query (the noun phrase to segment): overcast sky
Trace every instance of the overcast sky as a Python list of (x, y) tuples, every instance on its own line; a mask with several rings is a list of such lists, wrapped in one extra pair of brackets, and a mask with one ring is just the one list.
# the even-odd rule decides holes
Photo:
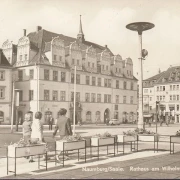
[(41, 25), (43, 29), (73, 37), (76, 37), (79, 29), (79, 16), (81, 13), (82, 17), (83, 31), (85, 35), (85, 40), (93, 42), (104, 46), (106, 43), (114, 54), (120, 54), (124, 60), (128, 57), (132, 58), (134, 65), (134, 74), (136, 77), (138, 70), (138, 37), (137, 33), (126, 29), (125, 27), (128, 23), (140, 21), (147, 21), (155, 24), (155, 28), (152, 29), (143, 33), (143, 48), (148, 49), (149, 55), (143, 64), (144, 70), (144, 79), (158, 73), (158, 69), (165, 70), (171, 65), (180, 64), (180, 0), (100, 0), (23, 0), (0, 0), (0, 47), (6, 39), (12, 40), (15, 45), (23, 34), (23, 29), (27, 29), (27, 33), (31, 32), (36, 30), (36, 26)]

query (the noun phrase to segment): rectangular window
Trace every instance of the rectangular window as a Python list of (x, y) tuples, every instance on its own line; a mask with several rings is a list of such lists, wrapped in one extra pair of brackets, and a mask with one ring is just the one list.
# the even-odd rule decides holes
[(115, 110), (118, 110), (118, 105), (115, 105)]
[(179, 85), (177, 85), (177, 90), (179, 90)]
[(56, 61), (56, 57), (58, 56), (54, 55), (54, 61)]
[(98, 86), (101, 86), (101, 78), (98, 78)]
[(176, 95), (173, 95), (173, 99), (175, 102), (176, 98)]
[(94, 68), (94, 63), (92, 63), (92, 67)]
[(107, 87), (107, 79), (104, 79), (104, 87)]
[(95, 102), (95, 93), (92, 93), (91, 96), (91, 102)]
[(74, 99), (74, 92), (71, 92), (71, 100), (73, 103)]
[(159, 91), (159, 87), (157, 87), (157, 91)]
[(58, 101), (58, 91), (54, 91), (53, 89), (53, 96), (52, 97), (53, 101)]
[(106, 70), (108, 71), (108, 66), (106, 66)]
[(159, 96), (157, 96), (157, 101), (159, 101)]
[(177, 101), (179, 101), (179, 95), (177, 95)]
[(134, 84), (135, 83), (131, 82), (131, 90), (135, 89), (134, 88)]
[(162, 91), (162, 86), (160, 86), (160, 91)]
[(94, 77), (92, 77), (92, 85), (95, 86), (96, 84), (96, 78)]
[(4, 87), (0, 87), (0, 98), (5, 98), (5, 88)]
[(76, 101), (80, 101), (80, 92), (76, 92)]
[(19, 56), (20, 61), (22, 61), (22, 55)]
[(47, 100), (48, 102), (49, 98), (49, 90), (44, 90), (44, 100)]
[(176, 85), (173, 85), (173, 90), (177, 89), (176, 88)]
[(119, 80), (116, 80), (116, 88), (119, 89)]
[(49, 80), (49, 70), (44, 69), (44, 78), (45, 80)]
[(25, 60), (27, 60), (27, 54), (25, 54)]
[(108, 87), (111, 87), (111, 79), (108, 79)]
[(97, 94), (97, 102), (101, 102), (101, 94)]
[(0, 78), (1, 82), (3, 80), (5, 80), (5, 71), (0, 71)]
[(152, 97), (150, 97), (150, 101), (152, 101)]
[(20, 70), (18, 72), (18, 80), (21, 81), (23, 80), (23, 72), (24, 71)]
[(80, 74), (77, 74), (76, 77), (76, 84), (80, 84)]
[(126, 104), (126, 96), (123, 96), (123, 103)]
[(177, 111), (179, 111), (179, 105), (177, 105)]
[(79, 60), (77, 60), (77, 65), (79, 65)]
[(19, 101), (23, 101), (23, 91), (21, 89), (19, 92)]
[(125, 90), (127, 88), (127, 84), (124, 80), (123, 86), (124, 84), (124, 88)]
[(119, 104), (119, 95), (116, 95), (116, 104)]
[(58, 71), (53, 71), (53, 81), (58, 81)]
[(71, 73), (71, 83), (74, 83), (74, 73)]
[(66, 95), (65, 91), (61, 91), (60, 94), (60, 99), (61, 101), (65, 101), (65, 95)]
[(108, 103), (111, 103), (111, 95), (108, 95)]
[(152, 110), (152, 106), (149, 106), (150, 110)]
[(172, 95), (170, 95), (170, 101), (172, 101)]
[(130, 99), (130, 104), (133, 104), (133, 96), (131, 96)]
[(103, 65), (102, 65), (102, 66), (103, 71), (105, 66)]
[(162, 101), (162, 96), (160, 96), (160, 101)]
[(59, 56), (59, 61), (62, 61), (62, 56)]
[(86, 102), (90, 102), (90, 95), (91, 94), (87, 93), (85, 95), (85, 100)]
[(172, 90), (172, 85), (170, 85), (170, 90)]
[(34, 79), (34, 70), (32, 68), (29, 72), (29, 75), (30, 79)]
[(88, 62), (88, 67), (90, 67), (90, 62)]
[(86, 84), (89, 85), (90, 83), (90, 77), (88, 76), (86, 76)]
[(34, 91), (33, 90), (29, 90), (29, 101), (33, 100), (34, 98)]
[(66, 73), (65, 72), (61, 72), (61, 82), (65, 82), (66, 78)]
[(104, 94), (104, 103), (107, 103), (107, 96), (108, 95)]
[(165, 86), (163, 86), (163, 91), (165, 91)]
[(165, 101), (165, 96), (163, 96), (163, 101)]

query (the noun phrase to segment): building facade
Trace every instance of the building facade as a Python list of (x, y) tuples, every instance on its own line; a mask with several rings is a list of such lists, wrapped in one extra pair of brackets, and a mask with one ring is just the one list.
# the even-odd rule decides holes
[(179, 108), (180, 104), (180, 98), (179, 100), (180, 92), (180, 87), (179, 89), (180, 83), (180, 66), (174, 66), (176, 67), (171, 67), (169, 68), (165, 71), (161, 73), (146, 80), (144, 80), (143, 85), (144, 95), (143, 93), (144, 99), (146, 98), (148, 102), (144, 101), (144, 110), (146, 109), (145, 107), (146, 105), (146, 108), (148, 103), (148, 108), (154, 110), (156, 109), (156, 101), (160, 102), (159, 113), (160, 115), (165, 116), (166, 114), (171, 118), (172, 122), (177, 123), (179, 123), (179, 118), (180, 112)]
[(11, 98), (12, 92), (12, 67), (6, 58), (2, 51), (2, 49), (0, 49), (0, 124), (9, 124), (11, 120), (11, 106), (12, 96)]
[[(44, 121), (47, 122), (48, 117), (51, 113), (55, 119), (60, 108), (66, 108), (68, 111), (68, 116), (73, 120), (74, 98), (74, 78), (76, 72), (76, 99), (75, 114), (76, 124), (80, 118), (83, 122), (90, 123), (97, 121), (100, 123), (105, 123), (106, 119), (116, 118), (122, 121), (131, 122), (136, 119), (137, 105), (137, 80), (133, 75), (133, 61), (129, 58), (123, 60), (120, 55), (114, 55), (108, 47), (99, 45), (85, 40), (82, 29), (82, 25), (80, 20), (80, 28), (76, 39), (74, 38), (50, 32), (45, 30), (38, 26), (35, 32), (32, 32), (27, 35), (25, 30), (23, 38), (20, 38), (17, 46), (17, 57), (13, 67), (13, 75), (16, 79), (15, 88), (20, 89), (19, 94), (19, 101), (18, 116), (21, 120), (25, 113), (30, 110), (34, 112), (38, 111), (42, 111)], [(75, 65), (77, 70), (75, 71)]]

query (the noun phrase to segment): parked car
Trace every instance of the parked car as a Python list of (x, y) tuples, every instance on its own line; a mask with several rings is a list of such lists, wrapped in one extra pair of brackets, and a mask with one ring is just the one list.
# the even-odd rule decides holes
[(109, 122), (110, 125), (120, 125), (120, 121), (117, 119), (111, 119)]

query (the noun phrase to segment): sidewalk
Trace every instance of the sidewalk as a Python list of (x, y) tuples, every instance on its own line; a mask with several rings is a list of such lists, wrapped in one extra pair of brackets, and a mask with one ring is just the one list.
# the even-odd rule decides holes
[(70, 166), (66, 165), (64, 169), (60, 166), (50, 168), (49, 162), (48, 165), (49, 169), (46, 171), (40, 170), (36, 170), (30, 173), (26, 173), (18, 174), (16, 177), (11, 175), (11, 176), (4, 177), (1, 179), (13, 179), (11, 178), (20, 179), (72, 179), (70, 178), (77, 179), (135, 179), (171, 179), (180, 178), (180, 153), (178, 153), (171, 155), (167, 152), (155, 153), (151, 151), (144, 152), (140, 152), (131, 154), (126, 154), (125, 156), (119, 155), (105, 159), (105, 156), (99, 161), (93, 161), (85, 163), (79, 163), (75, 162), (76, 166)]
[[(156, 154), (152, 149), (152, 144), (148, 146), (142, 143), (141, 147), (139, 152), (130, 153), (128, 145), (125, 148), (125, 154), (120, 153), (115, 156), (111, 155), (106, 156), (106, 148), (100, 150), (100, 158), (99, 162), (95, 156), (92, 160), (89, 156), (89, 148), (87, 154), (87, 163), (84, 162), (84, 152), (82, 149), (80, 157), (81, 157), (79, 163), (77, 160), (77, 154), (71, 154), (71, 160), (65, 161), (65, 166), (63, 169), (62, 164), (58, 164), (55, 166), (53, 155), (50, 161), (48, 161), (48, 171), (41, 167), (38, 171), (38, 166), (37, 159), (35, 159), (36, 162), (32, 163), (28, 163), (28, 160), (24, 158), (17, 159), (17, 174), (16, 178), (11, 172), (7, 177), (6, 170), (6, 158), (1, 159), (0, 168), (1, 169), (0, 176), (3, 179), (10, 179), (14, 178), (18, 179), (22, 178), (33, 179), (39, 178), (52, 179), (66, 179), (72, 178), (81, 179), (79, 178), (87, 179), (85, 178), (93, 179), (112, 178), (116, 179), (143, 178), (175, 178), (180, 177), (180, 152), (173, 155), (170, 155), (167, 147), (167, 143), (162, 143), (160, 146), (160, 151)], [(163, 170), (160, 166), (175, 166), (179, 167), (179, 170)], [(11, 160), (11, 162), (9, 167), (10, 171), (14, 169), (14, 160)], [(152, 168), (160, 168), (155, 172), (153, 172)], [(92, 154), (97, 154), (96, 148), (94, 149)], [(45, 161), (41, 161), (41, 165), (45, 165)], [(109, 152), (111, 152), (113, 148), (109, 148)], [(143, 167), (145, 169), (139, 169)], [(163, 150), (165, 147), (166, 151)], [(179, 148), (179, 146), (175, 148)]]

